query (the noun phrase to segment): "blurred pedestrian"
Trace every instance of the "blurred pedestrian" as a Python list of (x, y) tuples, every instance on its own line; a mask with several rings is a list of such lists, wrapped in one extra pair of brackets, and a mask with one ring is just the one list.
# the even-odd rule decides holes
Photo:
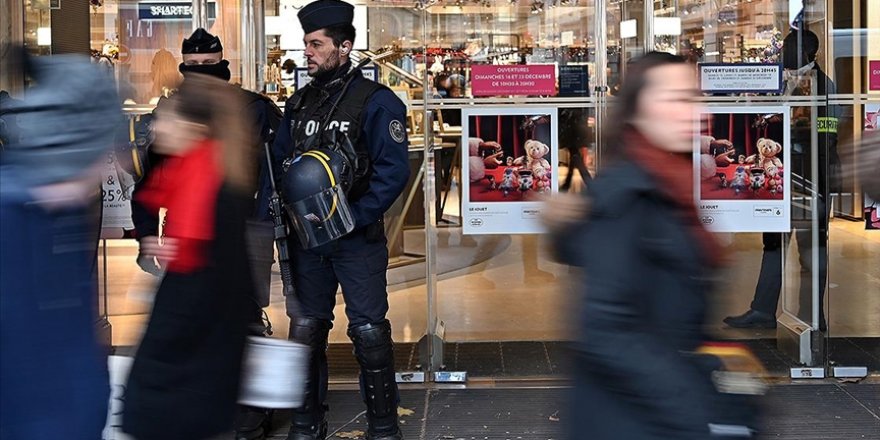
[(574, 347), (574, 383), (570, 433), (571, 439), (710, 439), (710, 422), (717, 420), (713, 411), (720, 403), (709, 375), (718, 365), (693, 354), (706, 340), (702, 327), (706, 310), (706, 295), (712, 287), (710, 276), (719, 262), (720, 248), (699, 221), (693, 199), (692, 160), (697, 90), (694, 69), (684, 58), (654, 51), (631, 63), (618, 96), (608, 140), (613, 162), (586, 188), (589, 202), (573, 203), (574, 194), (562, 199), (563, 203), (590, 212), (579, 220), (552, 224), (558, 253), (566, 262), (584, 268), (584, 301), (578, 313), (579, 331)]
[[(246, 124), (252, 136), (239, 144), (252, 159), (250, 170), (258, 176), (249, 191), (253, 196), (247, 227), (248, 249), (255, 288), (248, 292), (261, 308), (268, 306), (270, 301), (271, 271), (274, 256), (273, 237), (273, 226), (269, 214), (270, 185), (264, 147), (267, 143), (271, 145), (283, 115), (277, 105), (265, 96), (236, 87), (240, 97), (218, 103), (238, 113), (242, 123)], [(192, 74), (203, 74), (228, 82), (232, 76), (221, 39), (202, 28), (198, 28), (181, 43), (182, 62), (176, 66), (184, 78)], [(159, 243), (159, 209), (155, 206), (148, 207), (140, 203), (137, 195), (144, 185), (137, 185), (135, 192), (135, 199), (132, 205), (132, 215), (140, 246), (137, 262), (144, 271), (154, 274), (161, 273), (161, 247)], [(236, 427), (239, 437), (245, 440), (256, 440), (264, 438), (268, 434), (271, 412), (264, 409), (245, 407), (236, 416)], [(161, 177), (161, 173), (154, 173), (153, 168), (159, 167), (165, 156), (150, 146), (153, 133), (154, 115), (145, 115), (135, 130), (141, 140), (137, 143), (146, 151), (145, 175)], [(272, 334), (271, 324), (259, 314), (254, 317), (252, 333), (256, 335)], [(169, 210), (167, 216), (174, 216), (174, 212)]]
[(168, 156), (138, 195), (141, 203), (154, 209), (165, 206), (170, 213), (165, 227), (164, 242), (146, 250), (167, 262), (167, 272), (158, 290), (149, 323), (134, 360), (128, 383), (123, 418), (123, 430), (139, 440), (160, 439), (204, 439), (232, 431), (245, 337), (258, 308), (249, 296), (253, 289), (245, 238), (245, 222), (253, 196), (250, 192), (250, 150), (240, 147), (253, 137), (235, 110), (242, 108), (237, 90), (223, 81), (200, 73), (186, 76), (179, 90), (158, 108), (154, 130), (157, 138), (153, 148)]
[(100, 438), (106, 417), (109, 391), (105, 348), (97, 341), (97, 245), (100, 229), (100, 165), (112, 145), (114, 129), (120, 122), (121, 115), (113, 82), (86, 58), (72, 55), (28, 58), (21, 49), (19, 58), (2, 68), (19, 70), (36, 84), (20, 102), (3, 101), (3, 112), (18, 122), (7, 126), (10, 142), (0, 153), (0, 311), (0, 439), (53, 439), (92, 440)]

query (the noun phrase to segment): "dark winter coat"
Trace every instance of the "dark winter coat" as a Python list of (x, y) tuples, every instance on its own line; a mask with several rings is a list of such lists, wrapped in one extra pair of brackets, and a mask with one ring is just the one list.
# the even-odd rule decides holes
[(97, 273), (95, 269), (100, 215), (97, 209), (76, 208), (48, 211), (36, 203), (14, 170), (0, 165), (0, 304), (0, 414), (0, 439), (49, 439), (92, 440), (99, 439), (106, 419), (109, 389), (105, 351), (96, 338)]
[(235, 414), (243, 351), (248, 323), (252, 322), (256, 307), (248, 295), (253, 289), (244, 236), (245, 219), (250, 210), (248, 198), (224, 185), (219, 191), (215, 213), (215, 236), (207, 256), (208, 266), (191, 273), (168, 272), (158, 290), (151, 318), (133, 364), (126, 392), (122, 430), (140, 440), (185, 440), (209, 438), (231, 430)]
[(705, 339), (702, 330), (706, 308), (706, 293), (710, 287), (709, 274), (697, 243), (675, 209), (648, 174), (634, 163), (622, 162), (605, 170), (590, 187), (591, 213), (585, 221), (556, 236), (557, 251), (566, 262), (583, 268), (585, 278), (578, 336), (574, 348), (574, 379), (571, 438), (600, 439), (700, 439), (709, 437), (708, 425), (716, 395), (709, 376), (712, 368), (688, 354), (698, 348)]

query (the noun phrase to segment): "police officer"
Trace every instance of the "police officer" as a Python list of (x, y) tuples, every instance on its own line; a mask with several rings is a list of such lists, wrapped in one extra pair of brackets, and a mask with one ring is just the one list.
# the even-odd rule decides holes
[(298, 298), (287, 298), (291, 338), (310, 346), (312, 351), (306, 400), (303, 406), (294, 410), (288, 440), (324, 439), (327, 434), (325, 397), (327, 389), (327, 365), (326, 352), (338, 285), (342, 287), (349, 324), (347, 333), (354, 345), (354, 351), (361, 368), (360, 380), (368, 423), (367, 439), (378, 440), (402, 439), (397, 420), (398, 393), (395, 378), (390, 322), (385, 318), (388, 309), (386, 272), (388, 261), (383, 215), (402, 192), (409, 177), (404, 104), (386, 87), (364, 78), (358, 69), (352, 69), (350, 57), (355, 36), (352, 5), (339, 0), (319, 0), (305, 6), (298, 14), (304, 32), (305, 54), (311, 82), (297, 91), (286, 103), (282, 125), (274, 144), (278, 165), (283, 159), (299, 156), (311, 149), (326, 147), (341, 139), (349, 139), (357, 157), (354, 182), (347, 195), (355, 223), (354, 230), (341, 238), (316, 248), (305, 250), (295, 238), (291, 243), (293, 279)]
[[(801, 310), (809, 310), (811, 294), (810, 267), (812, 263), (812, 246), (819, 246), (819, 330), (826, 331), (826, 323), (823, 306), (827, 273), (827, 245), (830, 210), (830, 191), (840, 191), (840, 161), (837, 151), (838, 110), (834, 105), (814, 107), (816, 123), (814, 127), (809, 107), (793, 108), (791, 135), (791, 158), (784, 158), (791, 168), (794, 182), (794, 176), (801, 176), (805, 194), (816, 192), (819, 223), (818, 243), (813, 243), (811, 226), (792, 233), (763, 233), (763, 258), (754, 297), (749, 310), (741, 315), (726, 317), (723, 322), (734, 328), (776, 328), (776, 311), (782, 284), (782, 244), (789, 241), (793, 234), (797, 240), (801, 263), (805, 270), (806, 277), (801, 277), (799, 301), (802, 305)], [(821, 69), (816, 61), (819, 45), (819, 39), (814, 32), (801, 28), (788, 33), (783, 42), (783, 66), (789, 78), (786, 82), (786, 95), (798, 94), (824, 96), (835, 93), (835, 85)], [(811, 170), (811, 150), (818, 147), (818, 181), (814, 181)], [(806, 210), (800, 220), (809, 222), (813, 215)], [(814, 146), (812, 140), (812, 130), (818, 131), (818, 144)], [(801, 89), (804, 84), (809, 85), (808, 90)]]
[[(274, 255), (272, 225), (269, 215), (269, 203), (270, 185), (263, 144), (271, 142), (282, 114), (275, 104), (258, 94), (240, 88), (247, 106), (243, 113), (253, 126), (252, 132), (257, 134), (253, 144), (242, 148), (256, 148), (253, 156), (257, 159), (253, 169), (259, 173), (253, 210), (247, 229), (248, 249), (256, 288), (252, 296), (255, 301), (254, 334), (272, 331), (264, 325), (258, 310), (269, 305), (271, 270)], [(179, 70), (185, 77), (192, 73), (208, 75), (227, 81), (232, 77), (228, 60), (223, 59), (223, 48), (221, 40), (200, 27), (190, 37), (183, 40), (181, 50), (183, 62), (179, 66)], [(153, 274), (159, 273), (164, 249), (158, 244), (158, 213), (146, 209), (137, 203), (132, 203), (132, 214), (140, 246), (137, 262), (142, 269)], [(253, 408), (244, 408), (235, 420), (237, 439), (249, 440), (263, 438), (268, 432), (268, 423), (267, 411)], [(136, 130), (140, 138), (139, 143), (148, 147), (151, 140), (151, 114)], [(147, 173), (164, 158), (148, 149)], [(173, 216), (173, 211), (167, 214)]]

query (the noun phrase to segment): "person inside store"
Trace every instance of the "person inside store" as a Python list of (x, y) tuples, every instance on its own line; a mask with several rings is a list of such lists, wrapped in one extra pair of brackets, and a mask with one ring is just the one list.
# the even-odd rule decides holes
[(580, 175), (582, 183), (586, 186), (592, 178), (586, 165), (586, 161), (583, 152), (587, 151), (590, 135), (588, 125), (588, 110), (579, 108), (563, 108), (559, 110), (560, 116), (560, 143), (569, 153), (568, 167), (565, 179), (559, 186), (560, 191), (568, 191), (573, 184), (575, 170)]
[[(818, 239), (819, 257), (818, 265), (819, 279), (819, 331), (826, 331), (826, 319), (824, 311), (824, 299), (827, 277), (827, 252), (828, 226), (831, 206), (829, 202), (829, 191), (839, 191), (841, 185), (840, 162), (837, 151), (837, 140), (838, 112), (835, 106), (817, 106), (816, 126), (813, 125), (809, 107), (792, 107), (791, 145), (792, 185), (794, 190), (806, 194), (816, 192), (819, 223)], [(809, 209), (801, 210), (792, 205), (792, 220), (804, 225), (793, 233), (763, 233), (763, 257), (753, 300), (748, 311), (740, 315), (726, 317), (723, 322), (733, 328), (760, 328), (771, 329), (777, 326), (776, 312), (783, 281), (783, 243), (789, 243), (792, 235), (796, 237), (801, 269), (799, 300), (802, 319), (811, 321), (810, 314), (803, 311), (812, 310), (812, 254), (814, 244), (812, 238), (812, 213)], [(802, 28), (788, 34), (783, 41), (782, 58), (786, 76), (786, 95), (826, 96), (834, 93), (835, 85), (819, 66), (816, 59), (819, 48), (819, 40), (815, 33)], [(811, 171), (812, 132), (814, 128), (818, 133), (818, 174), (814, 180)], [(778, 120), (769, 123), (782, 123)]]
[(20, 100), (2, 99), (3, 119), (16, 119), (19, 123), (7, 125), (7, 148), (0, 148), (0, 348), (0, 439), (52, 439), (91, 440), (100, 438), (107, 416), (109, 385), (106, 351), (96, 332), (98, 288), (97, 281), (98, 246), (101, 224), (101, 173), (113, 144), (114, 127), (120, 124), (121, 111), (112, 78), (82, 55), (28, 56), (23, 47), (10, 47), (2, 69), (33, 81)]
[(711, 434), (710, 423), (749, 427), (755, 422), (747, 405), (730, 402), (715, 390), (711, 377), (719, 362), (715, 357), (694, 354), (707, 341), (703, 327), (713, 275), (721, 265), (721, 247), (699, 221), (693, 195), (692, 174), (691, 158), (698, 91), (693, 68), (683, 57), (655, 51), (630, 62), (606, 133), (611, 164), (588, 186), (584, 194), (561, 194), (563, 204), (551, 203), (544, 214), (559, 260), (583, 269), (583, 282), (574, 286), (583, 293), (576, 317), (577, 336), (573, 346), (570, 438), (609, 439), (709, 439)]
[[(443, 124), (453, 127), (461, 127), (462, 124), (461, 109), (440, 109)], [(453, 85), (448, 88), (446, 97), (452, 99), (459, 99), (464, 97), (463, 91), (460, 85)]]
[(448, 81), (449, 75), (443, 71), (433, 75), (433, 89), (434, 87), (433, 96), (435, 98), (447, 98), (449, 93), (448, 92)]
[(177, 92), (159, 106), (154, 127), (156, 138), (154, 148), (167, 157), (147, 179), (137, 197), (141, 205), (155, 209), (166, 207), (170, 213), (165, 225), (164, 246), (154, 252), (167, 261), (166, 272), (157, 290), (151, 315), (132, 364), (127, 383), (121, 430), (139, 440), (180, 439), (212, 439), (231, 430), (235, 416), (246, 336), (259, 313), (259, 308), (251, 296), (254, 289), (248, 258), (245, 230), (251, 202), (252, 150), (240, 147), (254, 137), (237, 111), (244, 104), (235, 102), (243, 98), (237, 88), (220, 79), (202, 74), (192, 74), (185, 79)]
[[(234, 102), (244, 110), (240, 112), (253, 136), (250, 141), (241, 145), (251, 150), (253, 174), (258, 175), (252, 193), (256, 194), (248, 223), (248, 249), (255, 287), (251, 295), (261, 308), (268, 307), (270, 298), (271, 270), (274, 259), (273, 226), (269, 212), (269, 196), (271, 191), (264, 145), (272, 142), (281, 118), (280, 109), (270, 100), (261, 95), (236, 87), (242, 98)], [(228, 60), (224, 59), (223, 45), (219, 37), (211, 34), (202, 27), (194, 31), (190, 37), (184, 39), (181, 46), (182, 60), (178, 67), (185, 80), (189, 74), (201, 74), (227, 81), (232, 77)], [(159, 244), (159, 211), (141, 204), (137, 195), (143, 186), (139, 183), (135, 189), (132, 207), (132, 216), (139, 244), (138, 264), (144, 271), (156, 275), (161, 274), (166, 264), (162, 256), (168, 252)], [(152, 127), (157, 116), (149, 115), (142, 118), (135, 128), (136, 144), (146, 150), (142, 183), (166, 158), (152, 147), (154, 134)], [(244, 407), (236, 423), (240, 436), (247, 440), (263, 438), (268, 432), (266, 410)], [(258, 317), (253, 329), (254, 334), (271, 333), (271, 324)], [(174, 217), (174, 212), (168, 211), (167, 218)]]
[(281, 78), (282, 84), (290, 94), (295, 88), (296, 72), (296, 62), (292, 59), (288, 58), (282, 63)]
[[(366, 80), (359, 69), (353, 69), (350, 57), (356, 33), (353, 23), (354, 6), (339, 0), (318, 0), (305, 6), (297, 15), (303, 30), (308, 73), (313, 79), (286, 102), (283, 123), (274, 144), (277, 166), (285, 159), (305, 157), (314, 149), (352, 145), (355, 154), (353, 182), (346, 195), (354, 218), (353, 231), (318, 248), (305, 249), (296, 234), (291, 234), (291, 265), (297, 298), (287, 298), (287, 312), (290, 317), (290, 338), (312, 347), (305, 403), (293, 411), (289, 440), (323, 440), (327, 434), (325, 399), (328, 385), (326, 352), (329, 333), (333, 323), (337, 289), (341, 284), (348, 320), (347, 334), (353, 342), (355, 356), (360, 366), (360, 381), (368, 426), (366, 438), (372, 440), (394, 440), (403, 438), (397, 420), (399, 395), (395, 379), (391, 323), (385, 318), (389, 308), (386, 275), (388, 256), (383, 215), (404, 190), (409, 176), (405, 105), (390, 89), (373, 81)], [(285, 188), (296, 187), (297, 176), (285, 175), (279, 167), (275, 175), (283, 177)]]

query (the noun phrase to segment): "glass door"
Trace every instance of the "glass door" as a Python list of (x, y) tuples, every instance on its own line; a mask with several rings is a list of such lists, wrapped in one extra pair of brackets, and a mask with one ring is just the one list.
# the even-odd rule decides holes
[(433, 135), (432, 168), (434, 191), (427, 191), (433, 212), (428, 219), (429, 279), (431, 331), (438, 335), (438, 349), (433, 352), (435, 366), (450, 372), (465, 371), (472, 376), (550, 375), (560, 342), (569, 338), (569, 269), (553, 261), (538, 218), (541, 197), (558, 189), (576, 191), (583, 187), (584, 173), (595, 170), (597, 147), (597, 88), (605, 82), (595, 31), (596, 7), (592, 1), (512, 1), (506, 2), (447, 2), (426, 7), (426, 110)]

